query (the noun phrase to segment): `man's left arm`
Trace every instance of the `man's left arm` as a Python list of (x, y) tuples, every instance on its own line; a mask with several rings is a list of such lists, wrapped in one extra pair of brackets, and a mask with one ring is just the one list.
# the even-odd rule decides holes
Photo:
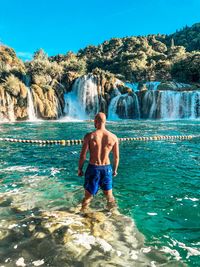
[(86, 155), (89, 147), (89, 134), (88, 134), (86, 135), (85, 135), (82, 148), (80, 155), (80, 157), (78, 167), (78, 176), (83, 176), (84, 174), (82, 170), (84, 163), (86, 159)]
[(112, 150), (113, 152), (113, 176), (116, 176), (117, 175), (117, 171), (119, 163), (119, 146), (118, 139), (116, 136), (116, 140)]

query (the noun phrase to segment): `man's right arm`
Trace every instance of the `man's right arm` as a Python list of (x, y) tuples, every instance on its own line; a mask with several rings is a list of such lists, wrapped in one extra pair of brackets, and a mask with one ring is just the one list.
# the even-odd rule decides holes
[(113, 165), (113, 176), (116, 176), (117, 175), (117, 171), (119, 163), (119, 146), (118, 139), (116, 136), (116, 141), (114, 145), (112, 150), (113, 152), (113, 162), (114, 160)]
[(85, 159), (86, 161), (86, 156), (89, 146), (89, 134), (86, 134), (84, 138), (82, 149), (80, 155), (80, 157), (78, 167), (78, 176), (83, 176), (84, 174), (82, 170), (84, 163)]

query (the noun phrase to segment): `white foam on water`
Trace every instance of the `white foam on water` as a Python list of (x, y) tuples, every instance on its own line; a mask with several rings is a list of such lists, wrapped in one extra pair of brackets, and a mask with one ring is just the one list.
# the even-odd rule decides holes
[(59, 169), (52, 167), (51, 170), (51, 174), (52, 176), (56, 176), (56, 174), (60, 173)]
[(141, 251), (144, 253), (149, 253), (151, 250), (151, 248), (149, 247), (145, 248), (141, 248)]
[(183, 198), (189, 200), (190, 200), (194, 202), (199, 201), (199, 199), (197, 198), (191, 198), (186, 196), (186, 197)]
[(151, 216), (154, 216), (159, 215), (157, 213), (149, 212), (146, 213)]
[(23, 172), (27, 170), (31, 172), (38, 172), (39, 169), (35, 167), (29, 166), (10, 166), (12, 167), (3, 168), (5, 169), (0, 169), (0, 172), (6, 172), (4, 171), (12, 172), (14, 171)]
[[(200, 256), (200, 248), (192, 247), (187, 246), (183, 243), (174, 239), (170, 239), (170, 241), (171, 241), (173, 246), (178, 246), (180, 248), (185, 249), (183, 250), (187, 251), (187, 257), (186, 255), (187, 260), (190, 256)], [(170, 253), (171, 252), (177, 251), (176, 250), (172, 250), (170, 251), (169, 247), (168, 249)], [(200, 244), (197, 243), (193, 245), (197, 246)], [(175, 256), (178, 255), (179, 254), (175, 253), (177, 255), (175, 255), (172, 253), (171, 254)], [(164, 252), (166, 252), (165, 250)]]
[(40, 260), (34, 261), (31, 263), (35, 266), (40, 266), (44, 264), (44, 262), (45, 264), (44, 259)]
[(160, 251), (164, 251), (163, 252), (168, 254), (168, 253), (173, 256), (174, 256), (177, 261), (180, 261), (182, 259), (179, 253), (179, 252), (174, 249), (168, 248), (170, 247), (163, 246), (161, 250), (160, 248)]
[(82, 122), (86, 119), (81, 119), (75, 118), (68, 116), (63, 116), (65, 117), (61, 117), (58, 121), (57, 119), (56, 122), (61, 122), (59, 123), (66, 122)]
[(25, 267), (26, 265), (23, 257), (19, 258), (16, 262), (17, 267), (18, 266)]
[(181, 248), (182, 248), (187, 251), (187, 257), (186, 255), (187, 260), (190, 256), (200, 256), (200, 249), (198, 248), (194, 248), (186, 246), (184, 243), (177, 241), (178, 246)]

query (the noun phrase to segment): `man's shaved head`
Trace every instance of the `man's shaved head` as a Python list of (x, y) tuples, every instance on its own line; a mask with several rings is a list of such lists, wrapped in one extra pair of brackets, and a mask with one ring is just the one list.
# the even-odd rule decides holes
[(102, 112), (98, 112), (100, 113), (96, 114), (95, 119), (96, 122), (101, 123), (106, 123), (106, 115)]

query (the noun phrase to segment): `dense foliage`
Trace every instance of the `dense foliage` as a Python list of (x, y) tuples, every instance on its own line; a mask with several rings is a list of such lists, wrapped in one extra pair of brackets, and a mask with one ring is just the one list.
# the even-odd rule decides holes
[(181, 30), (175, 32), (177, 33), (174, 33), (168, 36), (166, 36), (166, 40), (165, 43), (169, 45), (170, 45), (172, 38), (174, 43), (174, 44), (179, 46), (183, 46), (187, 49), (186, 50), (190, 52), (196, 50), (200, 50), (200, 23), (197, 23), (190, 27), (186, 26)]
[(122, 80), (131, 82), (153, 80), (165, 81), (170, 80), (175, 80), (192, 83), (193, 82), (197, 83), (200, 82), (199, 67), (199, 52), (194, 50), (200, 50), (200, 22), (191, 27), (187, 27), (170, 35), (154, 35), (119, 38), (113, 38), (97, 46), (91, 45), (79, 50), (77, 54), (69, 52), (64, 55), (59, 55), (48, 57), (42, 49), (35, 52), (32, 60), (24, 63), (17, 58), (14, 50), (6, 46), (0, 45), (0, 83), (4, 83), (7, 78), (12, 74), (25, 83), (28, 81), (24, 77), (29, 77), (29, 83), (44, 87), (53, 87), (55, 82), (63, 86), (65, 91), (69, 90), (75, 78), (90, 72), (97, 72), (104, 73), (108, 77), (108, 73), (113, 74), (118, 78)]

